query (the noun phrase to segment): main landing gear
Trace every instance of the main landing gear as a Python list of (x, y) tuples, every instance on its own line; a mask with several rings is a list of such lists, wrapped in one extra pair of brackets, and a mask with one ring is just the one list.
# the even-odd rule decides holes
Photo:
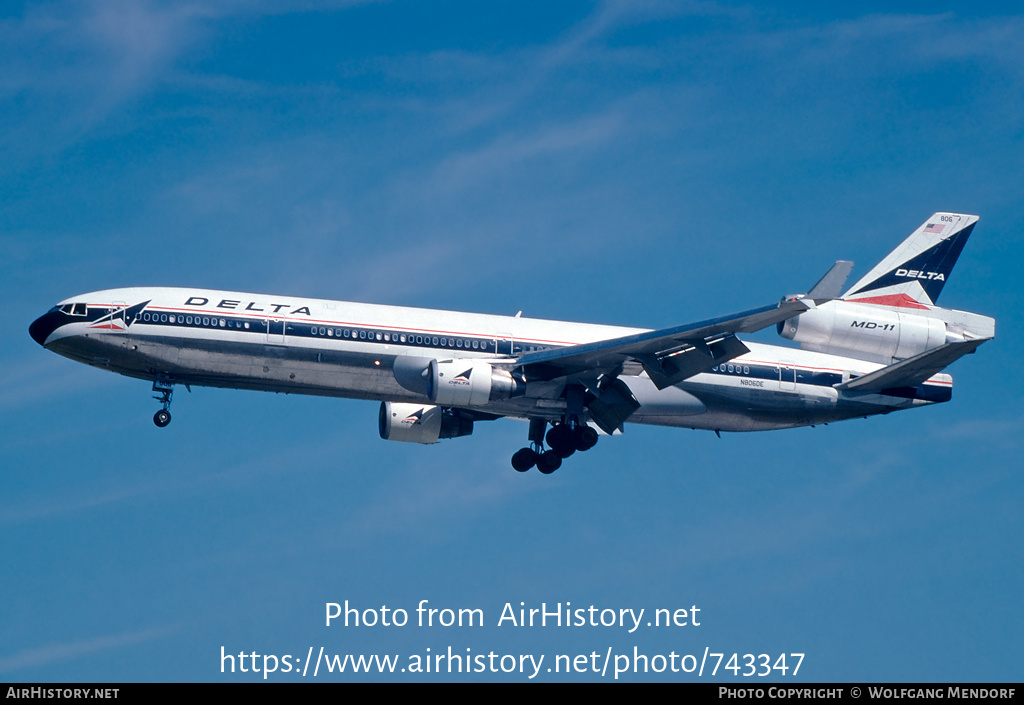
[(171, 403), (173, 391), (173, 383), (167, 380), (157, 378), (153, 383), (152, 391), (158, 393), (153, 398), (161, 402), (162, 406), (161, 410), (157, 411), (153, 418), (155, 425), (161, 428), (165, 427), (171, 422), (171, 416), (169, 409)]
[(560, 467), (563, 459), (568, 457), (577, 451), (587, 451), (598, 442), (598, 433), (588, 425), (579, 423), (578, 417), (574, 415), (560, 423), (555, 423), (547, 433), (546, 438), (549, 450), (544, 450), (543, 441), (545, 437), (544, 433), (547, 423), (545, 419), (531, 419), (529, 435), (531, 446), (520, 449), (512, 457), (511, 462), (514, 469), (519, 472), (526, 472), (536, 464), (539, 471), (545, 474), (551, 474)]

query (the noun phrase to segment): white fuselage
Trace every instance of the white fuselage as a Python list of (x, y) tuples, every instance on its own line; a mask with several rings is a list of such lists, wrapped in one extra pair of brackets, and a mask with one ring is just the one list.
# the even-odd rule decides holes
[[(90, 293), (67, 299), (33, 325), (33, 335), (48, 348), (70, 358), (133, 377), (172, 383), (417, 403), (426, 399), (398, 383), (392, 370), (397, 356), (442, 360), (466, 358), (506, 361), (529, 352), (623, 337), (645, 329), (491, 315), (185, 288), (125, 288)], [(628, 421), (722, 431), (764, 430), (828, 422), (943, 401), (950, 397), (951, 377), (940, 373), (912, 390), (888, 390), (883, 394), (846, 394), (833, 385), (881, 368), (880, 363), (780, 346), (746, 343), (751, 352), (659, 391), (639, 366), (619, 374), (641, 406)], [(524, 395), (489, 403), (479, 410), (493, 415), (556, 420), (566, 413), (561, 383), (529, 380)]]

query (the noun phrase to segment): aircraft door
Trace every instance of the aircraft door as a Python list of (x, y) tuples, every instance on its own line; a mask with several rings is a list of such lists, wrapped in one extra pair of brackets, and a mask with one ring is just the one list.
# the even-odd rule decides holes
[(796, 369), (792, 362), (781, 361), (779, 364), (779, 389), (782, 391), (795, 391), (796, 375)]
[(105, 327), (116, 337), (110, 341), (122, 350), (126, 350), (131, 347), (131, 343), (128, 331), (127, 304), (124, 302), (118, 301), (112, 303), (111, 319), (110, 317), (109, 325)]
[(284, 319), (277, 317), (270, 317), (266, 319), (267, 331), (267, 342), (271, 344), (285, 344), (285, 323)]
[(112, 306), (110, 331), (124, 333), (127, 331), (127, 325), (126, 314), (127, 304), (123, 302), (114, 302)]
[(501, 332), (496, 335), (496, 353), (500, 355), (512, 355), (514, 348), (514, 340), (511, 333)]

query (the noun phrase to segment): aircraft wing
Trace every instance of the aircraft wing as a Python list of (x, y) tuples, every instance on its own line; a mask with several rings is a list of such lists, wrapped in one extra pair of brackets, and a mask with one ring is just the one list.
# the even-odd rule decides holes
[(965, 354), (973, 353), (975, 349), (990, 338), (983, 338), (974, 340), (950, 342), (938, 347), (838, 385), (836, 389), (844, 391), (872, 393), (895, 387), (913, 387), (920, 384)]
[(530, 353), (517, 359), (515, 365), (522, 368), (528, 379), (550, 379), (571, 376), (596, 378), (602, 375), (617, 375), (628, 360), (635, 360), (640, 363), (660, 390), (749, 351), (747, 347), (735, 337), (736, 333), (752, 332), (781, 322), (813, 307), (813, 301), (792, 297), (779, 303), (719, 318), (607, 340)]

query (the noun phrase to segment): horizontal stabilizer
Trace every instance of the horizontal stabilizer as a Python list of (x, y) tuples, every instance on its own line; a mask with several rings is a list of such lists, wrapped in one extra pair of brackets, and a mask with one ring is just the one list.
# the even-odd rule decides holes
[(971, 353), (989, 338), (975, 340), (951, 342), (836, 386), (839, 391), (870, 393), (878, 392), (886, 389), (900, 387), (915, 387), (936, 374), (963, 355)]

